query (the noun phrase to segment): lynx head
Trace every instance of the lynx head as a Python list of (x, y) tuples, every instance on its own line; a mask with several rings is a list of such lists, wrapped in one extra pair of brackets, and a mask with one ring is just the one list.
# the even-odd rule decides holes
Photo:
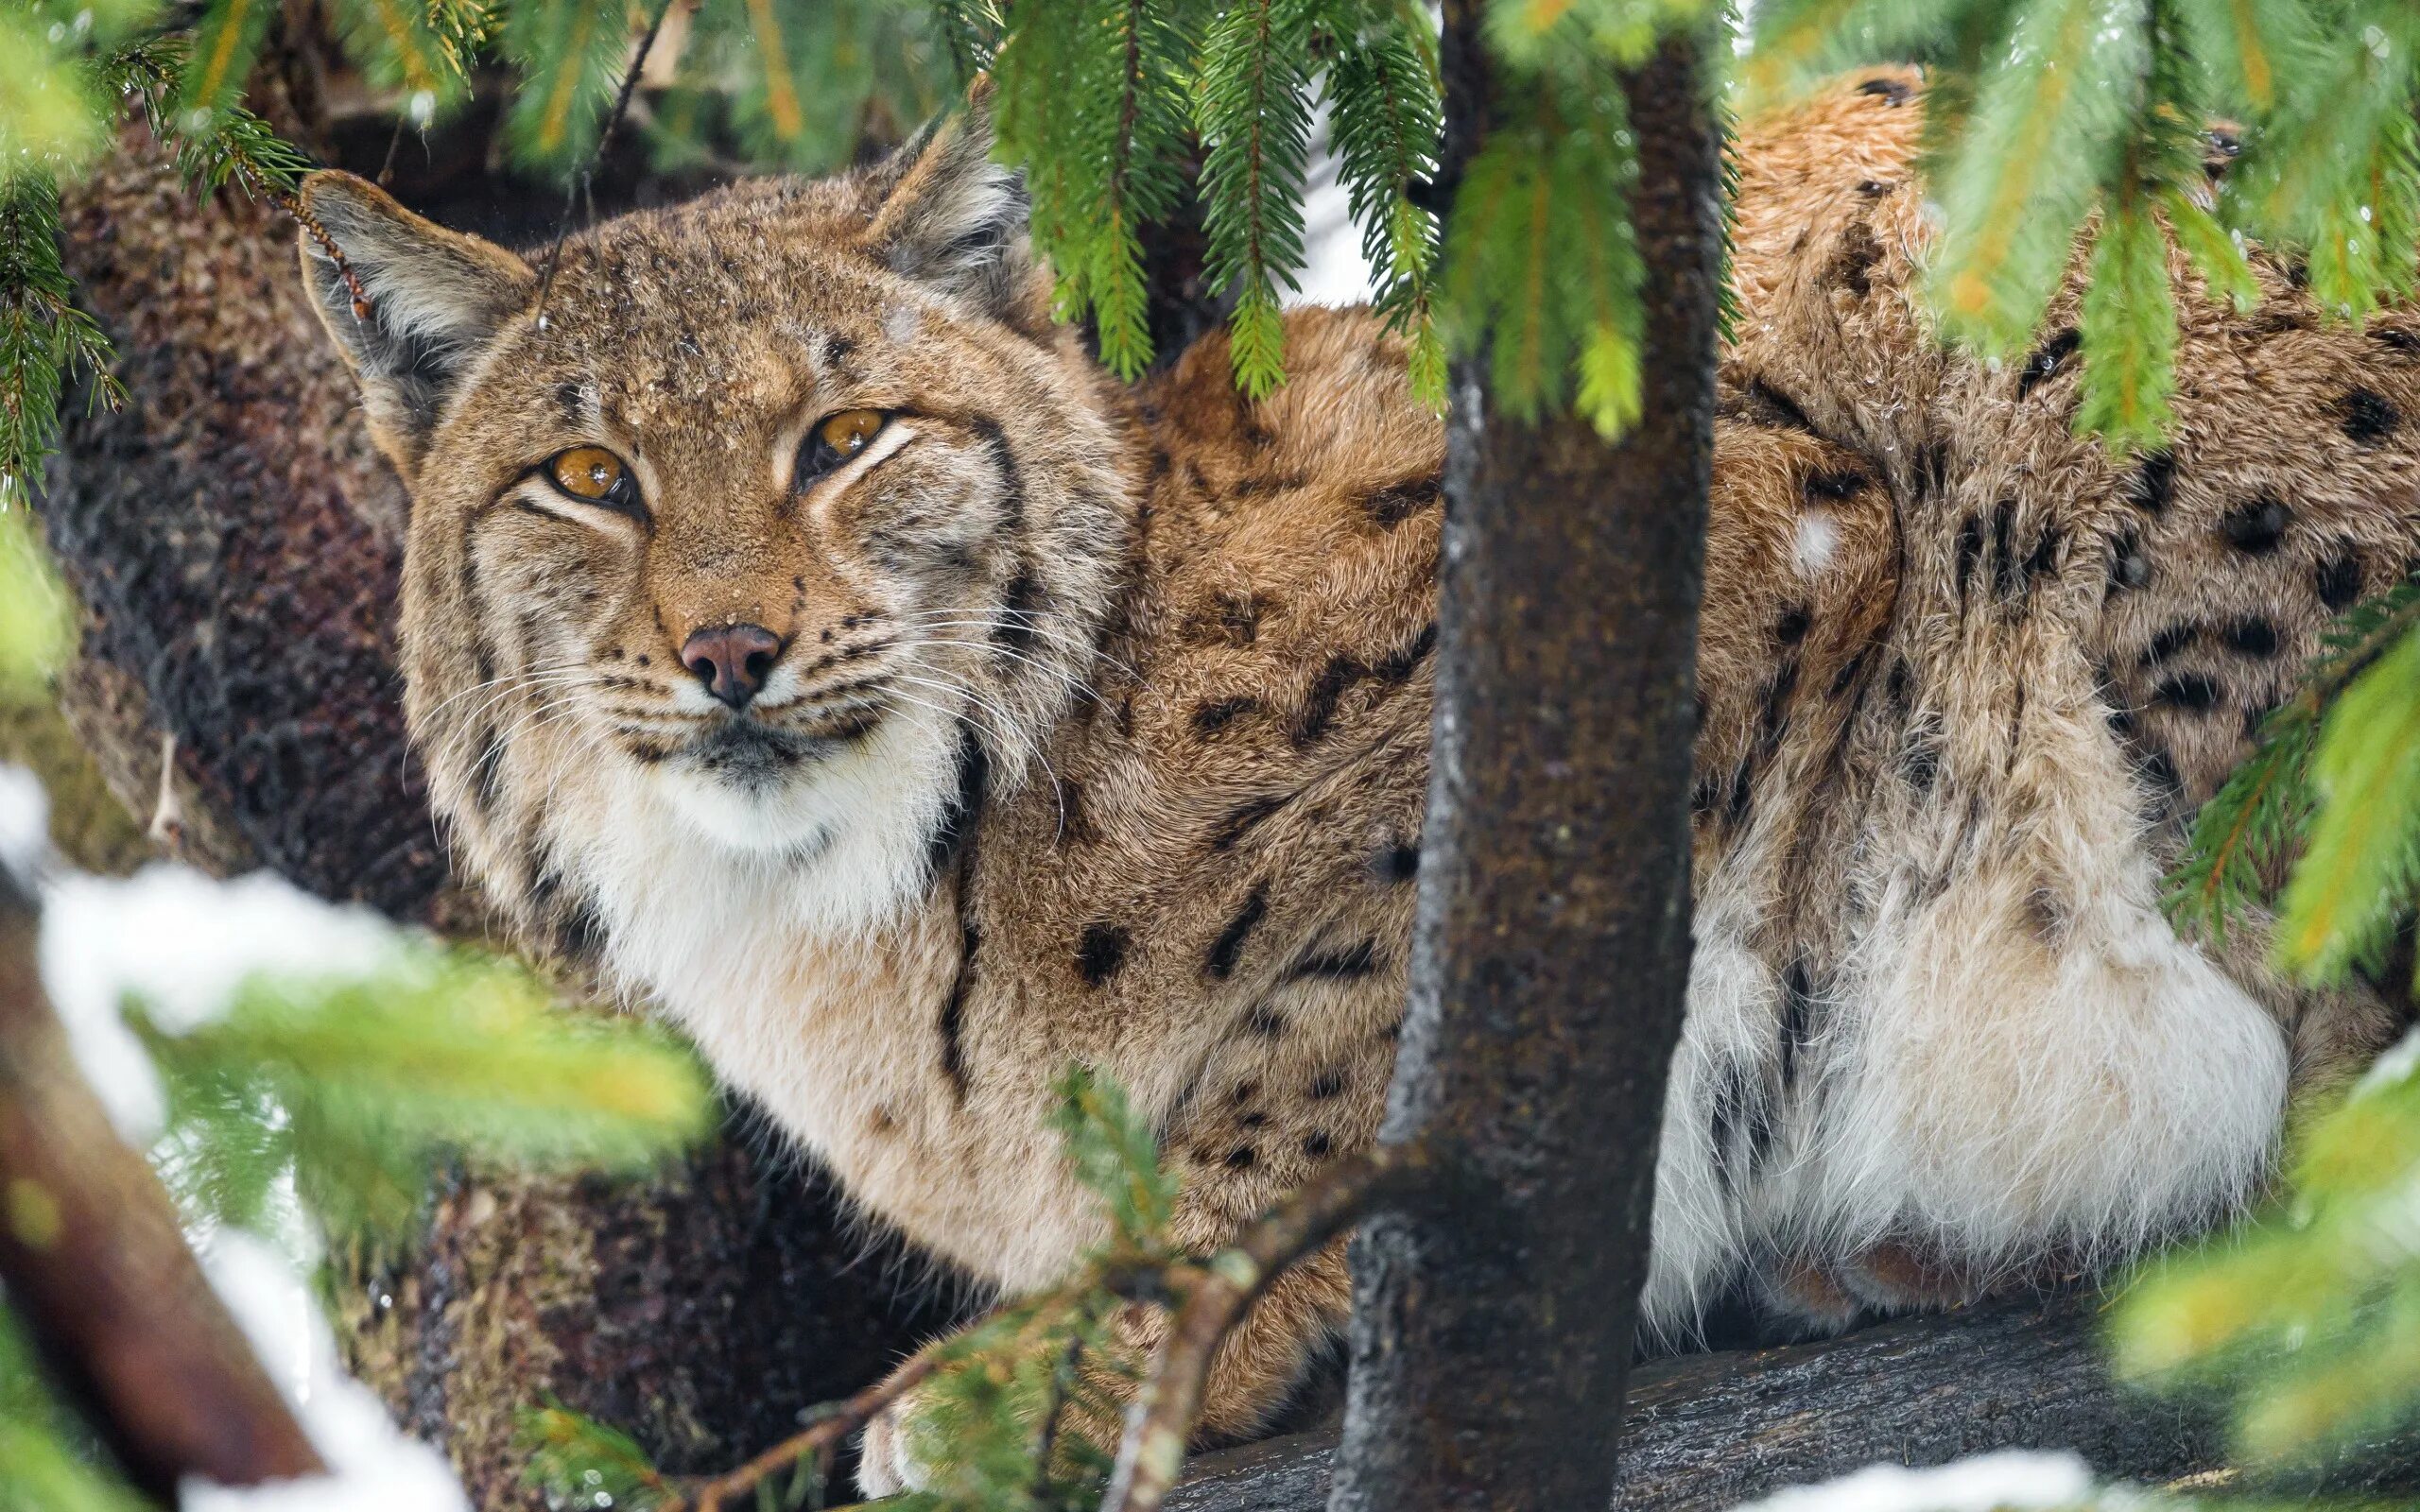
[(407, 713), (440, 810), (482, 881), (527, 926), (592, 934), (642, 926), (682, 889), (732, 908), (742, 889), (825, 927), (875, 924), (919, 881), (972, 773), (1013, 782), (1082, 679), (1129, 545), (1128, 439), (1102, 378), (1048, 314), (1047, 280), (1027, 251), (1020, 184), (991, 162), (979, 115), (931, 130), (886, 163), (832, 180), (749, 182), (673, 210), (630, 215), (566, 244), (551, 280), (513, 253), (419, 219), (362, 180), (322, 172), (304, 185), (302, 264), (312, 302), (357, 379), (371, 427), (412, 494), (401, 616)]

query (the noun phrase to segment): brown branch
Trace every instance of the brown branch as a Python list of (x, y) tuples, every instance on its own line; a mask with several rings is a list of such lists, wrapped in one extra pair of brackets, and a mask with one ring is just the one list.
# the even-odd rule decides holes
[(671, 1512), (719, 1512), (726, 1499), (752, 1493), (759, 1484), (792, 1468), (808, 1454), (828, 1455), (840, 1442), (931, 1374), (939, 1358), (937, 1351), (927, 1350), (915, 1356), (885, 1381), (840, 1402), (802, 1432), (757, 1455), (738, 1468), (700, 1484), (688, 1503), (677, 1503)]
[(166, 1503), (187, 1475), (239, 1486), (321, 1473), (325, 1467), (187, 1248), (171, 1200), (142, 1156), (118, 1141), (98, 1100), (78, 1073), (36, 967), (37, 910), (31, 895), (0, 865), (0, 1283), (57, 1383), (75, 1400), (138, 1487)]
[(1388, 1146), (1338, 1161), (1245, 1231), (1233, 1246), (1189, 1272), (1181, 1284), (1184, 1298), (1156, 1351), (1149, 1373), (1131, 1408), (1115, 1471), (1101, 1503), (1102, 1512), (1156, 1512), (1177, 1479), (1200, 1412), (1206, 1381), (1219, 1348), (1242, 1315), (1277, 1275), (1354, 1224), (1374, 1197), (1407, 1186), (1423, 1168), (1406, 1146)]

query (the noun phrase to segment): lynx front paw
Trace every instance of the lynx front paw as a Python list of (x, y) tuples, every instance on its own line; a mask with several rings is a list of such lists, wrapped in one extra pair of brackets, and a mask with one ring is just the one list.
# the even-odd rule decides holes
[(869, 1421), (860, 1437), (857, 1480), (861, 1493), (870, 1500), (929, 1487), (931, 1478), (930, 1467), (912, 1452), (911, 1443), (918, 1435), (911, 1428), (925, 1400), (925, 1386), (907, 1389)]

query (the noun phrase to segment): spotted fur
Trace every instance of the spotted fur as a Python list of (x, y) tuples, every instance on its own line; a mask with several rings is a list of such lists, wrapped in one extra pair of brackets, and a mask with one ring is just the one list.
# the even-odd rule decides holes
[[(1178, 1237), (1207, 1247), (1376, 1129), (1399, 1029), (1426, 775), (1442, 515), (1442, 428), (1408, 393), (1400, 345), (1360, 312), (1289, 317), (1287, 385), (1257, 404), (1236, 396), (1220, 337), (1132, 391), (1109, 383), (1047, 315), (1046, 284), (1025, 252), (1016, 187), (960, 127), (853, 178), (747, 185), (575, 237), (549, 292), (511, 255), (412, 219), (358, 180), (317, 176), (305, 197), (372, 297), (368, 321), (313, 242), (304, 272), (415, 500), (401, 623), (411, 726), (462, 859), (533, 938), (579, 953), (675, 1020), (873, 1213), (1008, 1295), (1051, 1284), (1102, 1228), (1046, 1132), (1051, 1077), (1080, 1061), (1124, 1084), (1183, 1181)], [(2127, 461), (2076, 439), (2072, 291), (2029, 361), (1998, 370), (1941, 351), (1908, 289), (1926, 233), (1913, 163), (1923, 81), (1884, 70), (1745, 133), (1735, 268), (1743, 313), (1721, 371), (1694, 802), (1698, 956), (1667, 1113), (1648, 1316), (1669, 1332), (1743, 1278), (1804, 1314), (1953, 1299), (2045, 1266), (2096, 1263), (2228, 1210), (2265, 1172), (2291, 1073), (2336, 1075), (2391, 1027), (2373, 997), (2293, 992), (2263, 969), (2256, 926), (2220, 950), (2177, 938), (2155, 902), (2184, 816), (2242, 753), (2249, 721), (2286, 694), (2326, 616), (2403, 572), (2420, 536), (2420, 335), (2326, 325), (2274, 263), (2261, 264), (2263, 311), (2238, 319), (2177, 270), (2185, 326), (2173, 446)], [(1284, 1276), (1219, 1360), (1203, 1429), (1215, 1440), (1263, 1428), (1333, 1338), (1348, 1296), (1340, 1248)], [(692, 630), (748, 621), (786, 643), (749, 714), (729, 714), (679, 664)], [(567, 506), (530, 470), (580, 443), (632, 459), (648, 518)], [(893, 414), (864, 458), (803, 490), (787, 469), (811, 421), (854, 406)], [(913, 1456), (887, 1419), (869, 1441), (869, 1489), (914, 1481)], [(1139, 1350), (1161, 1324), (1137, 1308), (1125, 1332)]]

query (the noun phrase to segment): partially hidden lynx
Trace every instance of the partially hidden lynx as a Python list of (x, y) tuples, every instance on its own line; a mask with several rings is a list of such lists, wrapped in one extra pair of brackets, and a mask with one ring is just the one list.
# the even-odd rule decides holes
[[(1238, 398), (1216, 336), (1133, 389), (1105, 376), (1051, 316), (1013, 175), (990, 163), (979, 113), (927, 134), (887, 163), (828, 181), (753, 181), (572, 237), (549, 288), (520, 257), (416, 218), (358, 179), (313, 177), (302, 269), (413, 502), (400, 618), (409, 723), (459, 859), (516, 926), (653, 1005), (883, 1221), (1007, 1297), (1053, 1283), (1103, 1228), (1046, 1128), (1051, 1081), (1072, 1062), (1115, 1078), (1154, 1124), (1181, 1185), (1180, 1238), (1207, 1248), (1375, 1130), (1395, 1050), (1428, 765), (1443, 428), (1409, 393), (1400, 345), (1363, 312), (1290, 316), (1286, 385), (1259, 404)], [(1703, 623), (1691, 1001), (1666, 1110), (1647, 1317), (1670, 1333), (1732, 1287), (1824, 1321), (2102, 1264), (2230, 1210), (2263, 1181), (2290, 1088), (2352, 1067), (2396, 1026), (2377, 996), (2299, 990), (2269, 974), (2256, 925), (2218, 945), (2179, 938), (2157, 899), (2185, 816), (2222, 780), (2258, 713), (2286, 697), (2328, 617), (2410, 571), (2420, 540), (2420, 318), (2325, 323), (2283, 260), (2257, 256), (2263, 303), (2238, 317), (2175, 265), (2184, 326), (2173, 447), (2126, 461), (2073, 436), (2076, 291), (2063, 294), (2030, 361), (1998, 369), (1942, 349), (1910, 287), (1928, 233), (1914, 167), (1922, 77), (1881, 70), (1744, 129)], [(1331, 1344), (1349, 1299), (1342, 1249), (1331, 1246), (1282, 1278), (1218, 1359), (1202, 1436), (1245, 1436), (1268, 1423)], [(875, 1492), (917, 1483), (920, 1465), (890, 1418), (870, 1431), (860, 1477)], [(1127, 1342), (1147, 1347), (1163, 1319), (1135, 1308)]]

